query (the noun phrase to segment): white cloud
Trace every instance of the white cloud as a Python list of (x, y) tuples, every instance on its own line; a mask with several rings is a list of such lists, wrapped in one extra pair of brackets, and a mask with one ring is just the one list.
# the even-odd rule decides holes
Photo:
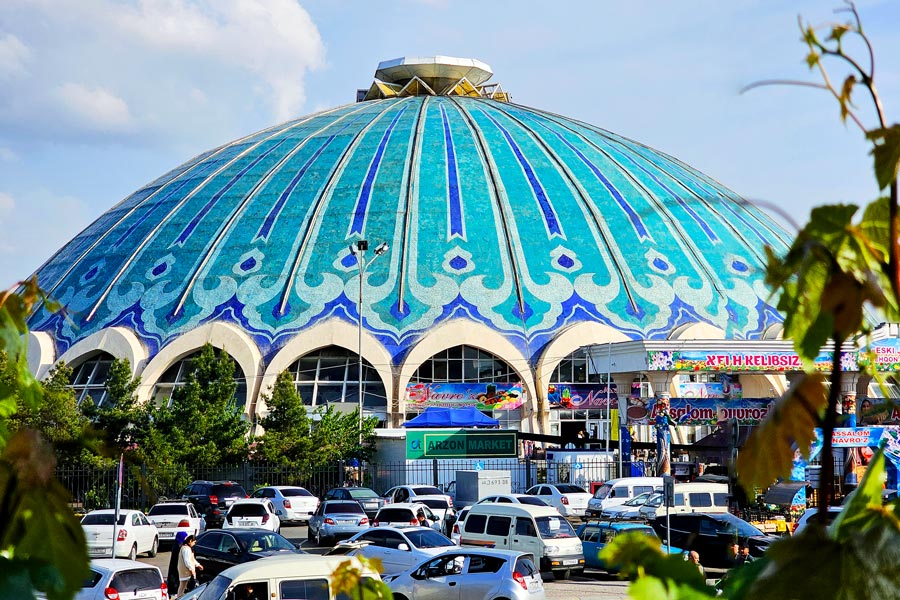
[(20, 77), (28, 74), (28, 70), (26, 64), (31, 57), (31, 51), (19, 38), (12, 34), (7, 33), (0, 36), (0, 78), (5, 78)]
[(4, 192), (0, 192), (0, 218), (4, 217), (8, 214), (12, 212), (15, 207), (15, 202), (12, 196)]
[(11, 149), (7, 147), (0, 146), (0, 162), (4, 162), (9, 163), (14, 162), (19, 160), (18, 155)]
[(131, 129), (133, 125), (132, 118), (127, 103), (121, 98), (103, 88), (90, 88), (84, 85), (70, 82), (62, 85), (57, 89), (57, 98), (62, 103), (62, 108), (83, 125), (84, 129), (108, 132), (127, 131)]

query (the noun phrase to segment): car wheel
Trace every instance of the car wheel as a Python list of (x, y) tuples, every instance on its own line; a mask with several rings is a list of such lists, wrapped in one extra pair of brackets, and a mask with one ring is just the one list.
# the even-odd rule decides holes
[(393, 600), (408, 600), (407, 597), (402, 594), (393, 594)]
[(570, 575), (570, 571), (568, 570), (561, 570), (559, 571), (554, 571), (554, 578), (561, 581), (566, 580), (568, 579)]
[(137, 547), (136, 545), (137, 544), (133, 545), (127, 557), (128, 559), (133, 561), (136, 560), (137, 554)]
[(155, 537), (152, 544), (150, 551), (148, 553), (149, 558), (153, 558), (157, 556), (158, 549), (158, 545), (159, 543), (158, 538)]

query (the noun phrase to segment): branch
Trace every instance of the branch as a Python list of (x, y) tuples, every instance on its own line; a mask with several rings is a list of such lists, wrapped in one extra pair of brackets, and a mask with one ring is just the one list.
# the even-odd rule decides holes
[[(756, 88), (767, 86), (785, 85), (803, 87), (808, 87), (827, 91), (839, 99), (834, 89), (829, 85), (799, 80), (783, 80), (774, 79), (770, 80), (762, 80), (748, 85), (741, 89), (740, 94)], [(865, 133), (867, 129), (860, 120), (853, 112), (848, 110), (848, 115), (861, 130)]]

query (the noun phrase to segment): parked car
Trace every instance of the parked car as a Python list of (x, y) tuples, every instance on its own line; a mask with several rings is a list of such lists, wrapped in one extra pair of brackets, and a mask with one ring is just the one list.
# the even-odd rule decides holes
[[(591, 522), (582, 525), (575, 531), (582, 543), (586, 567), (603, 570), (614, 574), (619, 570), (613, 565), (606, 565), (599, 557), (600, 551), (617, 536), (624, 533), (630, 533), (649, 536), (659, 540), (657, 533), (652, 527), (643, 523), (617, 521), (613, 522), (605, 521)], [(681, 554), (683, 550), (673, 546), (662, 545), (662, 550), (671, 554)]]
[(196, 557), (204, 569), (198, 572), (198, 580), (207, 582), (228, 567), (264, 558), (289, 554), (305, 554), (301, 549), (278, 533), (262, 529), (236, 529), (234, 530), (211, 530), (200, 535), (193, 549)]
[(107, 600), (114, 597), (120, 600), (167, 600), (170, 592), (160, 570), (155, 566), (131, 560), (117, 559), (97, 559), (90, 562), (90, 575), (84, 580), (81, 590), (75, 595), (75, 600)]
[(384, 495), (386, 503), (397, 503), (418, 502), (426, 505), (439, 517), (440, 525), (439, 532), (449, 532), (456, 519), (456, 515), (453, 505), (453, 499), (437, 487), (420, 485), (403, 485), (389, 489)]
[(291, 523), (308, 522), (311, 515), (315, 513), (320, 501), (317, 497), (303, 487), (295, 486), (269, 486), (255, 490), (251, 496), (253, 498), (265, 498), (271, 500), (278, 516), (282, 523)]
[(516, 551), (488, 549), (470, 549), (466, 548), (448, 551), (401, 573), (383, 576), (384, 580), (392, 591), (394, 600), (459, 598), (480, 599), (506, 598), (512, 600), (541, 600), (545, 598), (542, 578), (531, 554)]
[(579, 486), (570, 484), (542, 484), (533, 486), (527, 490), (526, 494), (539, 497), (549, 505), (556, 508), (563, 517), (585, 517), (587, 505), (592, 495)]
[[(818, 508), (815, 507), (806, 509), (798, 520), (794, 532), (795, 534), (806, 528), (809, 524), (822, 522), (821, 518), (818, 514)], [(842, 506), (829, 506), (827, 512), (824, 524), (826, 528), (836, 519), (844, 507)]]
[[(675, 483), (674, 488), (674, 505), (667, 508), (670, 514), (699, 512), (708, 513), (727, 513), (728, 511), (730, 497), (727, 484), (719, 483), (689, 482), (691, 483)], [(655, 492), (639, 510), (641, 517), (649, 521), (659, 517), (664, 517), (667, 511), (662, 492)]]
[(525, 494), (500, 494), (498, 495), (490, 495), (483, 498), (478, 501), (477, 504), (486, 503), (501, 503), (528, 504), (538, 506), (550, 506), (541, 498), (536, 496)]
[(218, 481), (198, 480), (191, 483), (179, 494), (179, 498), (191, 501), (205, 520), (208, 528), (222, 527), (225, 513), (235, 499), (248, 497), (247, 493), (241, 485), (233, 481)]
[[(159, 535), (156, 526), (139, 510), (120, 510), (117, 528), (115, 547), (115, 557), (126, 557), (133, 561), (137, 555), (147, 553), (151, 558), (156, 556), (159, 543)], [(89, 512), (80, 521), (85, 534), (89, 558), (112, 558), (112, 541), (115, 509), (102, 509)]]
[(443, 531), (440, 517), (433, 512), (427, 505), (417, 502), (404, 502), (386, 505), (379, 510), (372, 523), (374, 527), (385, 526), (416, 526), (420, 525), (417, 515), (420, 510), (425, 514), (426, 521), (429, 523), (431, 528), (439, 532)]
[[(685, 550), (693, 550), (699, 552), (701, 564), (705, 567), (724, 568), (733, 566), (733, 560), (729, 553), (731, 546), (737, 541), (748, 545), (753, 558), (761, 557), (771, 544), (780, 539), (778, 536), (768, 535), (749, 523), (729, 513), (676, 513), (669, 516), (671, 531), (670, 543)], [(662, 539), (666, 536), (666, 516), (648, 522)]]
[(614, 505), (601, 510), (600, 518), (604, 520), (641, 520), (640, 509), (649, 499), (655, 492), (649, 491), (640, 494), (622, 504)]
[(340, 552), (344, 546), (348, 555), (380, 559), (383, 566), (383, 574), (402, 572), (428, 559), (458, 546), (447, 537), (430, 528), (422, 527), (374, 527), (355, 535), (346, 541), (339, 543), (335, 550)]
[(472, 506), (466, 506), (461, 509), (457, 515), (457, 518), (451, 530), (450, 538), (455, 544), (460, 545), (461, 543), (461, 529)]
[(604, 519), (603, 513), (607, 509), (621, 505), (642, 494), (655, 491), (662, 491), (663, 481), (661, 477), (626, 477), (609, 480), (599, 487), (588, 502), (586, 512), (587, 516), (599, 516)]
[(355, 557), (337, 556), (308, 556), (285, 555), (238, 565), (226, 569), (200, 588), (183, 596), (178, 600), (242, 600), (248, 598), (259, 598), (269, 600), (288, 600), (295, 599), (336, 600), (349, 598), (343, 594), (339, 595), (332, 586), (332, 576), (338, 567), (349, 560), (350, 566), (360, 571), (364, 579), (381, 579), (378, 573), (364, 566)]
[(325, 497), (326, 500), (353, 500), (359, 502), (370, 519), (374, 518), (378, 511), (384, 504), (385, 500), (372, 489), (363, 487), (343, 487), (333, 489), (328, 491)]
[(174, 542), (175, 537), (178, 532), (184, 532), (189, 535), (197, 536), (205, 530), (206, 526), (205, 521), (198, 513), (195, 506), (187, 501), (172, 501), (158, 503), (151, 507), (147, 515), (148, 520), (157, 527), (160, 543), (169, 542)]
[(280, 520), (276, 513), (276, 510), (272, 501), (266, 498), (236, 499), (231, 505), (226, 514), (222, 529), (258, 528), (280, 533)]
[(328, 500), (321, 503), (315, 514), (310, 518), (308, 526), (308, 540), (315, 540), (317, 545), (322, 545), (323, 540), (333, 543), (340, 539), (346, 539), (363, 530), (369, 528), (369, 520), (361, 506), (356, 501), (336, 500)]

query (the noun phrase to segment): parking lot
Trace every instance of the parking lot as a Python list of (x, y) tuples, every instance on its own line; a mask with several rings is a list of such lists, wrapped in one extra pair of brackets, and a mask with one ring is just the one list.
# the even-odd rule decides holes
[[(620, 581), (589, 571), (582, 577), (575, 577), (566, 581), (551, 581), (549, 575), (545, 582), (545, 591), (547, 599), (558, 600), (609, 600), (626, 598), (627, 582)], [(292, 542), (300, 544), (305, 551), (315, 554), (320, 554), (326, 552), (328, 548), (319, 548), (307, 540), (307, 526), (284, 526), (281, 530), (282, 535)], [(165, 576), (170, 558), (170, 553), (168, 547), (163, 547), (155, 558), (140, 556), (138, 560), (150, 563), (160, 568)]]

